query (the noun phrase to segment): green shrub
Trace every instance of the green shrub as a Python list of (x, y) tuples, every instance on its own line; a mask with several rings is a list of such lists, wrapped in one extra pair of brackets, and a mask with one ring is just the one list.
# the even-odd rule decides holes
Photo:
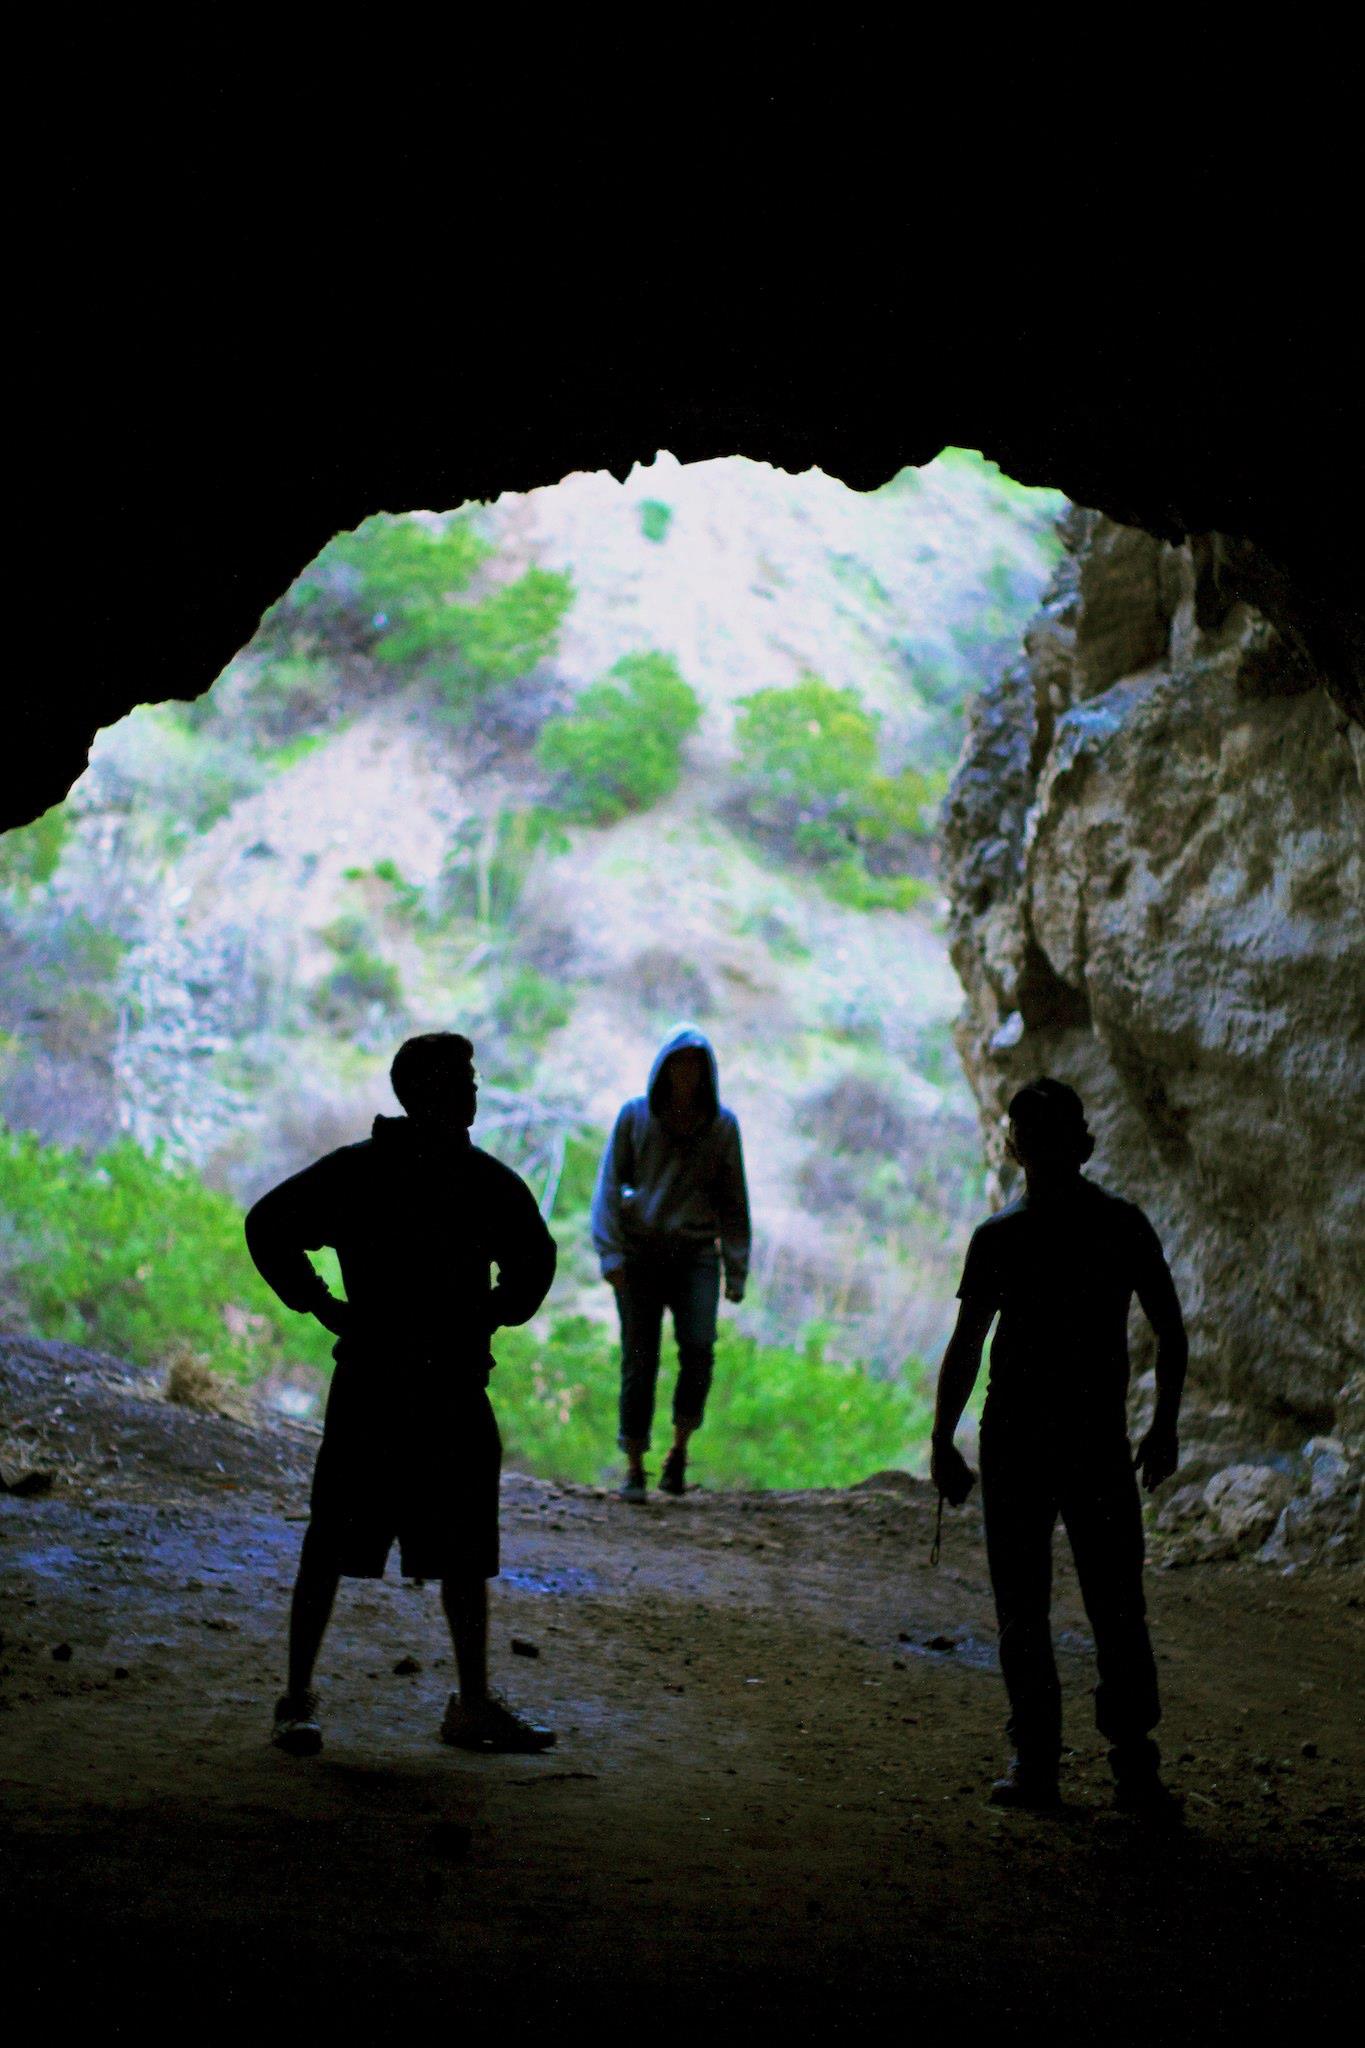
[(933, 833), (933, 808), (946, 786), (946, 773), (909, 767), (892, 777), (878, 772), (878, 720), (853, 688), (837, 689), (809, 674), (792, 688), (768, 688), (742, 700), (735, 731), (743, 807), (752, 825), (788, 852), (814, 864), (834, 899), (859, 910), (908, 909), (933, 895), (931, 884), (906, 872), (918, 845)]
[(337, 648), (367, 653), (406, 679), (421, 674), (434, 680), (448, 709), (461, 713), (486, 690), (526, 673), (552, 651), (574, 591), (568, 576), (535, 568), (474, 602), (456, 602), (494, 550), (466, 518), (452, 519), (436, 532), (414, 518), (378, 515), (327, 545), (267, 619), (266, 643), (299, 629)]
[(555, 778), (557, 799), (568, 816), (602, 826), (655, 803), (677, 786), (683, 742), (701, 721), (701, 703), (671, 657), (655, 650), (623, 657), (611, 668), (606, 679), (583, 692), (572, 713), (547, 721), (537, 744), (537, 757), (543, 769)]
[(0, 890), (11, 890), (22, 896), (49, 881), (56, 872), (69, 831), (69, 818), (64, 805), (58, 804), (27, 825), (14, 828), (0, 836)]
[[(904, 1380), (873, 1380), (861, 1368), (827, 1359), (817, 1339), (801, 1347), (766, 1347), (724, 1322), (717, 1341), (715, 1380), (705, 1427), (692, 1449), (696, 1475), (711, 1486), (772, 1487), (843, 1486), (910, 1459), (929, 1431), (930, 1411), (909, 1382), (920, 1378), (913, 1364)], [(499, 1331), (493, 1342), (498, 1365), (491, 1386), (509, 1463), (547, 1476), (583, 1482), (597, 1481), (618, 1462), (614, 1448), (620, 1358), (613, 1330), (579, 1315), (556, 1319), (545, 1337), (528, 1328)]]
[(535, 1045), (568, 1021), (573, 1009), (573, 996), (568, 990), (529, 966), (520, 966), (502, 978), (494, 1003), (494, 1020), (507, 1036)]
[(321, 1367), (329, 1360), (332, 1340), (315, 1322), (286, 1312), (256, 1273), (243, 1242), (241, 1212), (230, 1198), (206, 1188), (192, 1173), (176, 1171), (126, 1138), (91, 1160), (23, 1134), (0, 1133), (0, 1221), (4, 1227), (1, 1282), (24, 1306), (35, 1334), (101, 1349), (150, 1367), (182, 1342), (204, 1355), (215, 1369), (249, 1380), (285, 1358)]
[(649, 499), (642, 502), (639, 507), (639, 522), (643, 537), (653, 543), (662, 543), (666, 538), (673, 516), (673, 508), (663, 501)]

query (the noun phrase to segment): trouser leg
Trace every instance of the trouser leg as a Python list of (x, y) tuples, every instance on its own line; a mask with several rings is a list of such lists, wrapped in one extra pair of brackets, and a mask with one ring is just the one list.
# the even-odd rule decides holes
[(713, 1376), (720, 1284), (719, 1262), (714, 1255), (678, 1266), (669, 1291), (679, 1363), (672, 1408), (675, 1428), (690, 1433), (701, 1425)]
[(341, 1575), (332, 1550), (320, 1541), (312, 1524), (304, 1535), (290, 1612), (288, 1690), (293, 1697), (310, 1691), (316, 1661), (332, 1611)]
[(481, 1705), (487, 1698), (488, 1687), (487, 1666), (488, 1606), (487, 1582), (481, 1574), (469, 1573), (444, 1577), (441, 1588), (442, 1601), (450, 1630), (458, 1675), (460, 1701), (465, 1708)]
[(988, 1562), (997, 1614), (999, 1656), (1009, 1704), (1007, 1730), (1022, 1767), (1046, 1773), (1056, 1772), (1061, 1750), (1061, 1695), (1050, 1633), (1051, 1550), (1058, 1503), (1048, 1479), (1039, 1477), (1023, 1449), (986, 1441), (983, 1434), (981, 1454), (982, 1493)]
[(1144, 1544), (1140, 1498), (1125, 1442), (1080, 1460), (1061, 1488), (1061, 1512), (1074, 1555), (1082, 1596), (1096, 1646), (1098, 1682), (1095, 1688), (1095, 1725), (1111, 1744), (1110, 1759), (1117, 1775), (1155, 1771), (1160, 1756), (1149, 1737), (1160, 1718), (1158, 1679), (1147, 1625), (1143, 1580)]
[(628, 1454), (642, 1454), (649, 1447), (660, 1358), (664, 1295), (657, 1277), (640, 1261), (628, 1261), (616, 1296), (621, 1328), (621, 1380), (618, 1444)]

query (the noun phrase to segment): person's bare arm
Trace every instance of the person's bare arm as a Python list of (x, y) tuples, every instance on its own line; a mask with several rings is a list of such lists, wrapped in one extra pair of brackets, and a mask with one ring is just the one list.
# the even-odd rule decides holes
[(955, 1506), (965, 1500), (975, 1478), (954, 1443), (955, 1433), (979, 1373), (984, 1342), (996, 1309), (991, 1303), (969, 1297), (960, 1302), (956, 1325), (945, 1351), (938, 1381), (931, 1449), (931, 1477), (941, 1493)]
[(1178, 1420), (1188, 1361), (1188, 1340), (1174, 1282), (1153, 1231), (1150, 1251), (1137, 1286), (1138, 1299), (1157, 1337), (1156, 1380), (1156, 1402), (1152, 1423), (1138, 1446), (1134, 1461), (1148, 1492), (1175, 1473), (1179, 1457)]

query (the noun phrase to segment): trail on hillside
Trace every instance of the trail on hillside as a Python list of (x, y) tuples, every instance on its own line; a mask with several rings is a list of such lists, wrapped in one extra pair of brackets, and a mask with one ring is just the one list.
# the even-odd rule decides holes
[(1356, 1707), (1365, 1582), (1360, 1571), (1213, 1566), (1150, 1575), (1171, 1778), (1188, 1799), (1185, 1833), (1155, 1838), (1110, 1813), (1103, 1756), (1089, 1719), (1090, 1646), (1072, 1572), (1059, 1560), (1056, 1624), (1067, 1714), (1066, 1813), (1055, 1822), (997, 1813), (983, 1795), (1002, 1759), (1001, 1696), (978, 1516), (951, 1517), (941, 1568), (929, 1568), (929, 1489), (892, 1472), (845, 1493), (693, 1494), (635, 1511), (594, 1489), (505, 1476), (503, 1575), (493, 1594), (496, 1676), (520, 1704), (559, 1727), (559, 1747), (540, 1759), (471, 1758), (434, 1738), (451, 1673), (434, 1590), (390, 1581), (344, 1587), (321, 1670), (326, 1749), (316, 1761), (288, 1761), (266, 1743), (315, 1434), (303, 1426), (257, 1427), (156, 1402), (115, 1360), (5, 1342), (6, 1466), (56, 1471), (51, 1491), (0, 1495), (1, 1761), (6, 1827), (7, 2010), (39, 2010), (120, 2038), (245, 2024), (487, 2022), (518, 2034), (578, 2019), (671, 2037), (723, 2021), (843, 2038), (875, 2020), (1029, 2034), (1048, 2019), (1122, 2038), (1225, 2036), (1246, 2023), (1310, 2025), (1358, 2003), (1362, 1738)]

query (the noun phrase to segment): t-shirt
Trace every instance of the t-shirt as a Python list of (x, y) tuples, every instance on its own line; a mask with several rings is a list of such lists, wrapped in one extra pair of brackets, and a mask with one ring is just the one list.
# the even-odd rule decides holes
[(1079, 1175), (1073, 1184), (1040, 1199), (1024, 1194), (977, 1228), (970, 1242), (958, 1295), (1000, 1312), (990, 1356), (987, 1413), (994, 1423), (1034, 1421), (1046, 1427), (1123, 1425), (1129, 1372), (1126, 1320), (1134, 1292), (1158, 1326), (1179, 1319), (1178, 1301), (1156, 1232), (1140, 1208)]

